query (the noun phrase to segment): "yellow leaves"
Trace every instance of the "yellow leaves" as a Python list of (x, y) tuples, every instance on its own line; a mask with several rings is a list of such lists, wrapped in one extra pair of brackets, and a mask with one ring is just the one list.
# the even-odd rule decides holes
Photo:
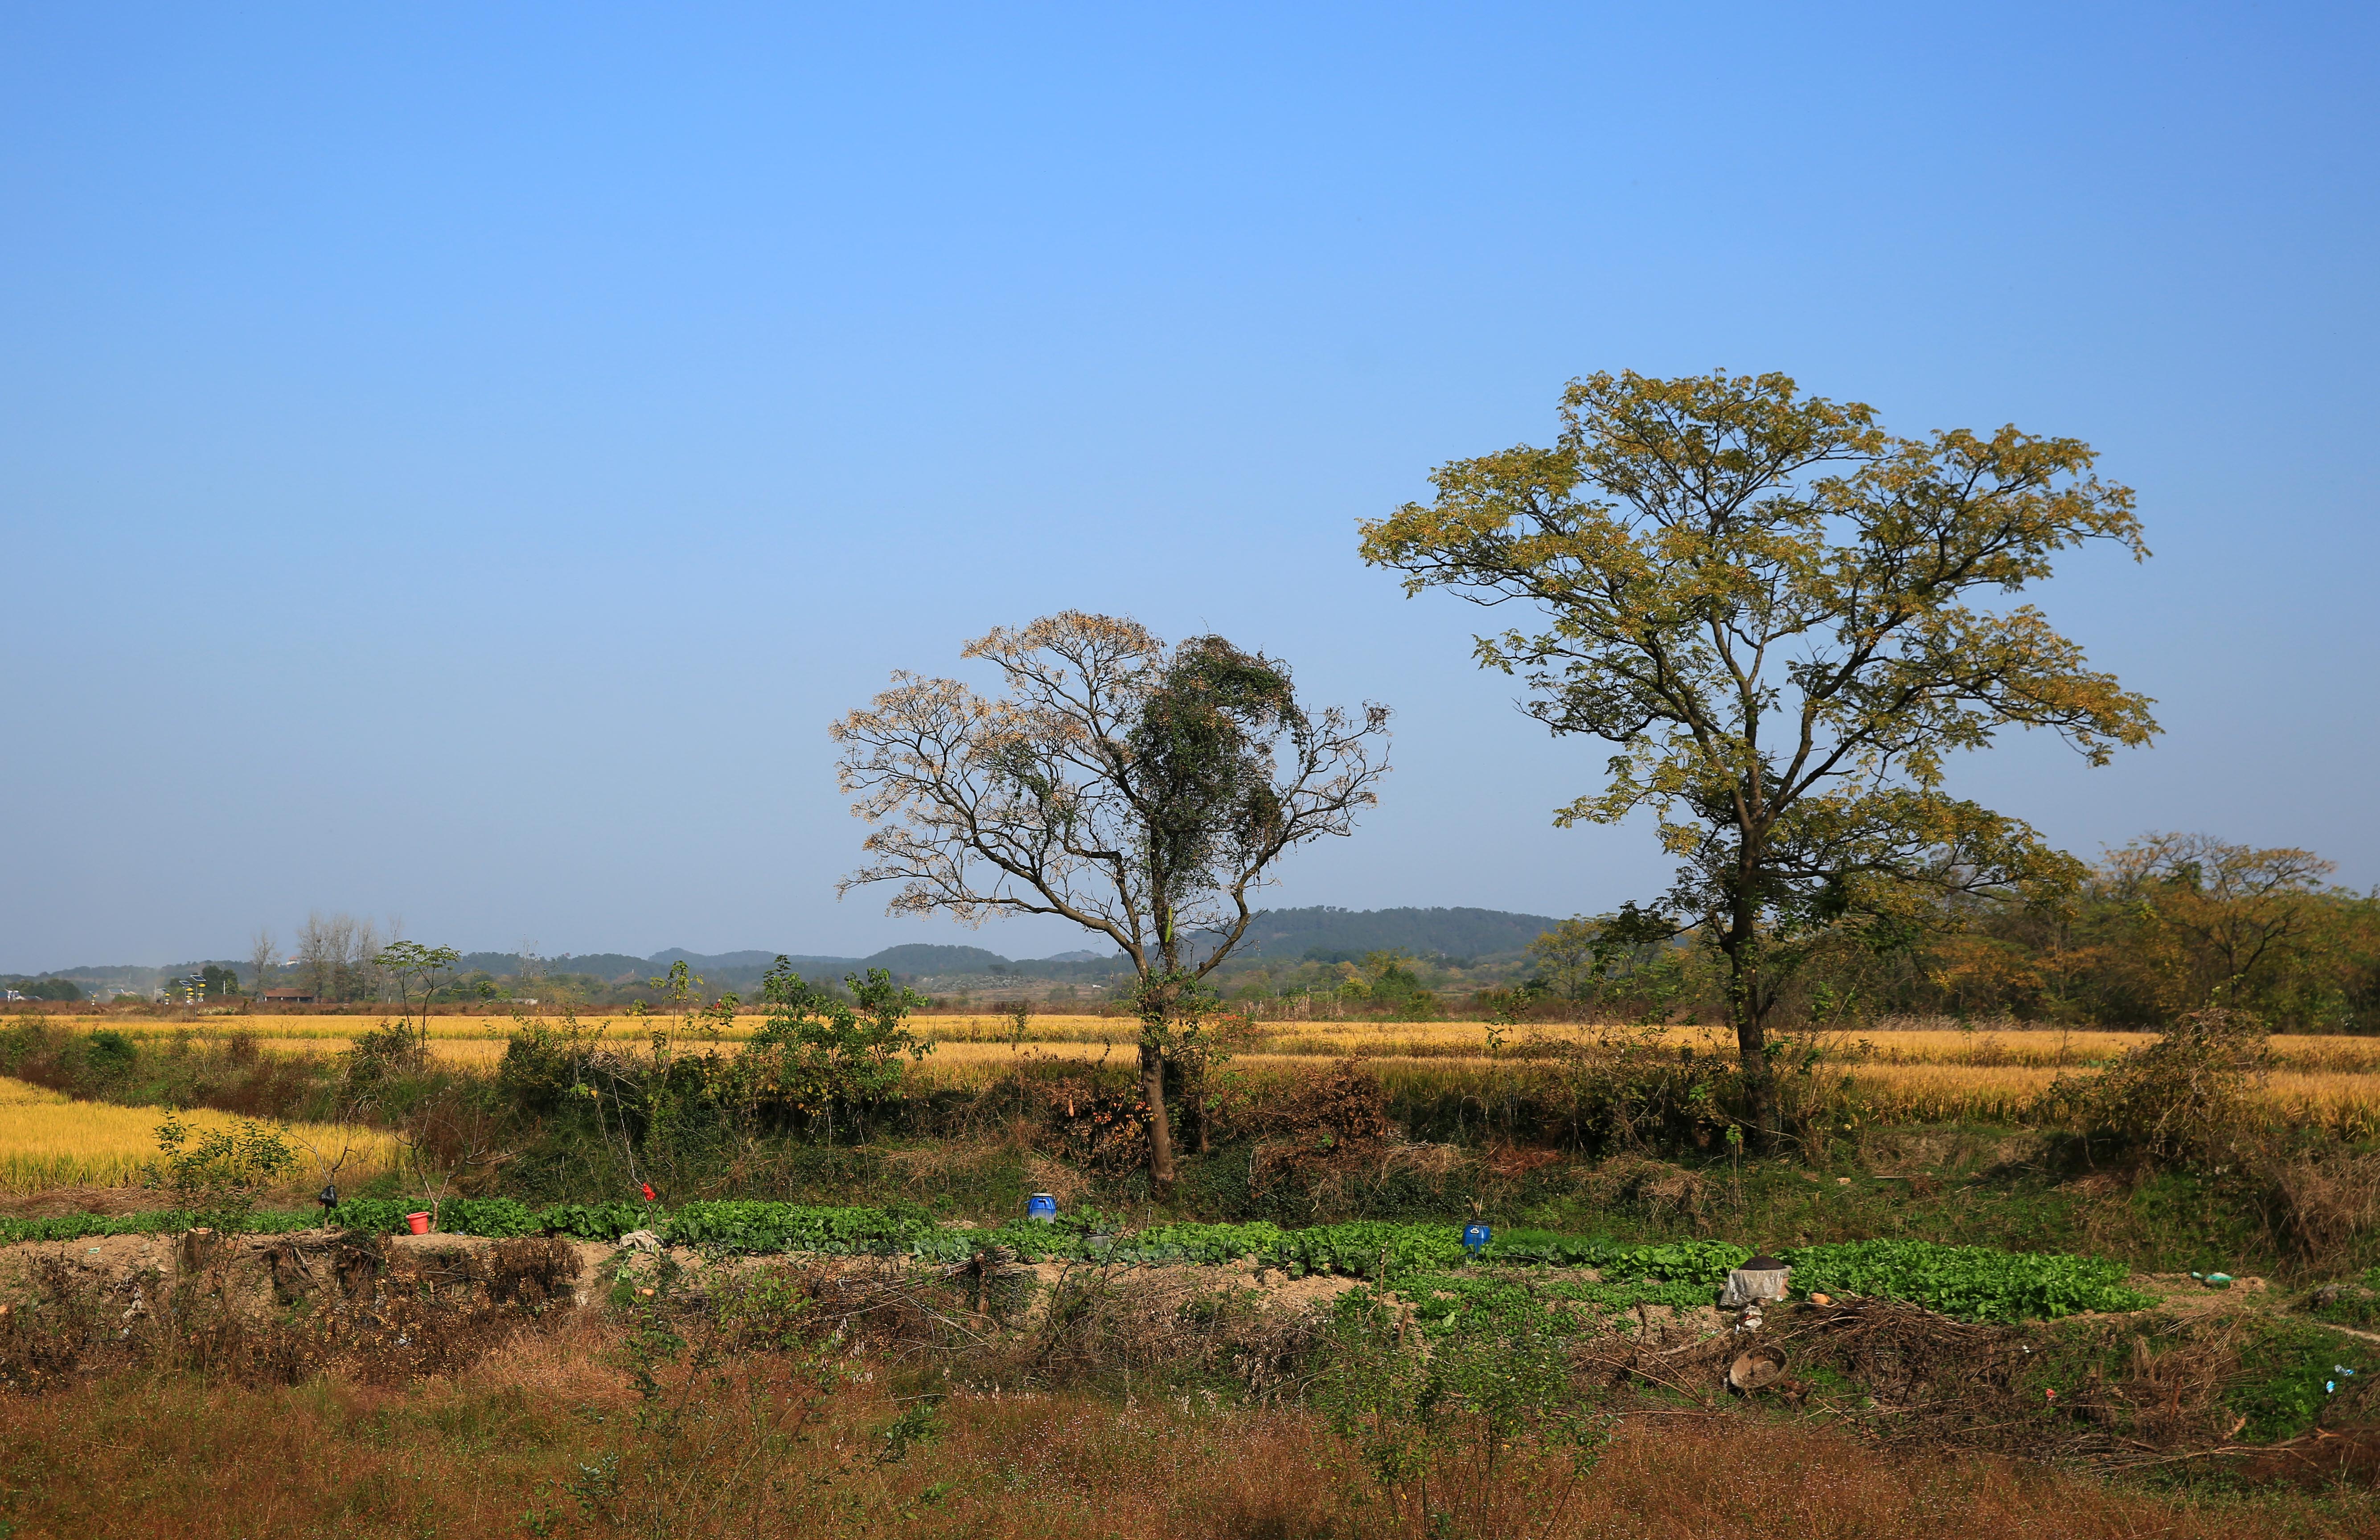
[(1785, 867), (1806, 876), (1857, 867), (1930, 879), (1955, 864), (2020, 883), (2045, 878), (2050, 864), (2028, 829), (1932, 794), (1951, 751), (1984, 746), (2002, 725), (2048, 727), (2096, 761), (2156, 732), (2146, 697), (2125, 692), (2031, 606), (1998, 612), (1971, 606), (1969, 595), (2020, 588), (2048, 574), (2056, 552), (2107, 539), (2143, 555), (2131, 491), (2095, 479), (2090, 447), (2071, 439), (1955, 430), (1915, 441), (1885, 433), (1868, 406), (1801, 395), (1790, 377), (1714, 373), (1673, 379), (1602, 373), (1573, 381), (1561, 398), (1562, 435), (1555, 449), (1515, 448), (1439, 467), (1436, 499), (1364, 527), (1364, 558), (1404, 570), (1408, 592), (1441, 586), (1482, 605), (1520, 600), (1539, 609), (1545, 628), (1476, 639), (1480, 663), (1526, 677), (1532, 711), (1558, 734), (1592, 734), (1618, 746), (1605, 786), (1561, 807), (1557, 822), (1616, 822), (1641, 806), (1657, 809), (1664, 846), (1716, 873), (1721, 842), (1744, 871), (1773, 867), (1771, 852), (1796, 851)]

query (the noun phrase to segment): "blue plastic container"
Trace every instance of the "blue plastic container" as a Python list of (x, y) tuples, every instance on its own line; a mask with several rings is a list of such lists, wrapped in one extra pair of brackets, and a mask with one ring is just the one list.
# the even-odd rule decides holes
[(1463, 1237), (1463, 1243), (1467, 1251), (1476, 1255), (1492, 1241), (1492, 1228), (1486, 1223), (1475, 1222), (1465, 1226)]
[(1047, 1193), (1036, 1193), (1029, 1198), (1027, 1207), (1028, 1218), (1037, 1222), (1048, 1223), (1053, 1222), (1058, 1211), (1058, 1206), (1053, 1196)]

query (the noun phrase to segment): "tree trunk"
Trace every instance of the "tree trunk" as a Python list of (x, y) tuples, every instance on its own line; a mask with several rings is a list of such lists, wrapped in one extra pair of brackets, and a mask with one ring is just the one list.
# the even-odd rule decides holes
[(1139, 1050), (1143, 1095), (1148, 1116), (1149, 1168), (1152, 1187), (1160, 1194), (1170, 1191), (1175, 1180), (1175, 1167), (1164, 1094), (1164, 1055), (1160, 1048), (1145, 1040)]
[(1755, 1146), (1762, 1154), (1776, 1152), (1781, 1134), (1771, 1065), (1765, 1050), (1765, 1028), (1758, 1019), (1744, 1013), (1735, 1023), (1741, 1071), (1747, 1093), (1748, 1110), (1755, 1133)]
[(1756, 1150), (1764, 1154), (1774, 1154), (1781, 1143), (1781, 1127), (1776, 1097), (1773, 1067), (1766, 1052), (1765, 1012), (1761, 1007), (1757, 972), (1756, 939), (1747, 916), (1738, 916), (1721, 947), (1730, 964), (1728, 996), (1730, 1016), (1738, 1042), (1740, 1072), (1745, 1089)]

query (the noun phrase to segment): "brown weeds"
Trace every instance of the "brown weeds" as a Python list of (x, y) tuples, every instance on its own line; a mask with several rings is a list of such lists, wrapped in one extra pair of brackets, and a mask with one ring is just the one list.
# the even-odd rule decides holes
[(1677, 1218), (1701, 1219), (1708, 1195), (1708, 1185), (1698, 1173), (1665, 1161), (1623, 1154), (1582, 1170), (1577, 1180), (1581, 1192), (1599, 1207), (1636, 1212), (1658, 1221)]
[(1260, 1193), (1285, 1184), (1313, 1189), (1319, 1182), (1336, 1183), (1354, 1169), (1378, 1165), (1384, 1146), (1396, 1133), (1389, 1120), (1387, 1095), (1378, 1078), (1356, 1060), (1347, 1059), (1329, 1067), (1300, 1070), (1259, 1088), (1233, 1111), (1232, 1133), (1255, 1137), (1250, 1170), (1251, 1186)]
[(2324, 1158), (2304, 1155), (2264, 1161), (2259, 1172), (2265, 1185), (2267, 1229), (2280, 1244), (2314, 1269), (2337, 1262), (2380, 1224), (2380, 1156), (2336, 1154)]
[[(625, 1533), (584, 1503), (636, 1442), (616, 1395), (552, 1394), (551, 1378), (504, 1382), (497, 1372), (527, 1358), (500, 1355), (467, 1377), (397, 1394), (336, 1381), (298, 1388), (252, 1388), (179, 1378), (89, 1383), (42, 1404), (0, 1399), (0, 1457), (11, 1473), (5, 1515), (23, 1538), (105, 1534), (135, 1540), (294, 1535), (495, 1537)], [(766, 1470), (743, 1473), (743, 1504), (681, 1510), (647, 1534), (756, 1536), (899, 1534), (931, 1540), (1269, 1540), (1401, 1536), (1348, 1450), (1313, 1418), (1292, 1408), (1208, 1412), (1200, 1402), (1087, 1395), (952, 1395), (937, 1413), (935, 1436), (902, 1459), (885, 1461), (882, 1430), (905, 1405), (880, 1384), (846, 1385), (826, 1416)], [(2037, 1540), (2248, 1540), (2284, 1535), (2329, 1540), (2370, 1534), (2373, 1511), (2354, 1502), (2286, 1505), (2119, 1486), (1998, 1457), (1915, 1452), (1879, 1455), (1871, 1445), (1818, 1428), (1689, 1412), (1629, 1421), (1552, 1534), (1565, 1540), (1744, 1540), (1787, 1534), (1816, 1540), (1941, 1533)], [(706, 1473), (733, 1486), (725, 1465)]]

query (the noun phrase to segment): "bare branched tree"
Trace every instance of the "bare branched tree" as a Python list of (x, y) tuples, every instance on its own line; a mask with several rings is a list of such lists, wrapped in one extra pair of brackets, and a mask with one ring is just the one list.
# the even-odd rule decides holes
[(1358, 810), (1372, 805), (1386, 765), (1387, 707), (1311, 709), (1297, 701), (1286, 666), (1209, 636), (1171, 649), (1133, 621), (1069, 611), (975, 640), (963, 655), (998, 667), (1008, 691), (988, 699), (955, 681), (896, 673), (892, 688), (834, 724), (842, 785), (874, 829), (865, 843), (871, 860), (840, 885), (897, 882), (892, 914), (946, 914), (973, 925), (1001, 914), (1056, 915), (1111, 940), (1135, 968), (1152, 1180), (1162, 1187), (1174, 1178), (1163, 1080), (1169, 1058), (1197, 1027), (1203, 980), (1240, 942), (1253, 916), (1249, 902), (1285, 851), (1319, 837), (1350, 833)]
[(250, 971), (249, 976), (251, 996), (261, 998), (269, 982), (271, 972), (276, 960), (277, 950), (273, 935), (270, 928), (260, 928), (253, 935), (249, 960)]
[(298, 929), (297, 946), (299, 987), (323, 1001), (372, 1000), (380, 997), (382, 979), (375, 963), (381, 949), (380, 928), (369, 916), (360, 920), (343, 912), (326, 916), (314, 911)]

